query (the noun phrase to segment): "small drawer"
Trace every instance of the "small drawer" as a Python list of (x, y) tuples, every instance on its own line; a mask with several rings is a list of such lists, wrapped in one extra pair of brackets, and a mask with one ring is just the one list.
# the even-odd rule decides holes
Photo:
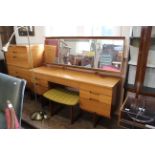
[(80, 98), (80, 108), (84, 110), (98, 114), (102, 116), (104, 116), (108, 118), (112, 117), (110, 116), (111, 112), (111, 105), (108, 104), (103, 102), (99, 102), (91, 100), (88, 100), (84, 98)]
[(27, 47), (25, 46), (9, 46), (8, 50), (11, 54), (11, 52), (14, 53), (23, 53), (27, 52)]
[[(44, 76), (36, 74), (34, 76), (32, 72), (32, 82), (33, 82), (42, 86), (47, 87), (48, 87), (48, 81), (46, 77), (47, 76)], [(33, 79), (34, 79), (34, 80), (33, 81)]]
[(33, 87), (33, 91), (39, 95), (43, 95), (45, 92), (49, 90), (49, 88), (47, 87), (42, 86), (38, 84), (35, 84)]
[(95, 101), (107, 103), (107, 104), (111, 104), (112, 98), (113, 97), (109, 96), (103, 94), (97, 93), (93, 91), (90, 91), (80, 90), (80, 97), (83, 98), (90, 100), (94, 100)]
[(109, 88), (97, 86), (94, 85), (81, 83), (79, 87), (80, 87), (80, 89), (88, 91), (93, 90), (93, 92), (100, 93), (98, 94), (103, 94), (108, 96), (112, 96), (112, 88)]

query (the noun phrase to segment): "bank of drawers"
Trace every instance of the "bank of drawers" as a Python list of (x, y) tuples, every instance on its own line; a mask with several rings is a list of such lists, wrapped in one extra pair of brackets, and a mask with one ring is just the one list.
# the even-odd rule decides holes
[(31, 76), (32, 78), (32, 83), (34, 84), (33, 87), (33, 91), (38, 94), (41, 95), (46, 92), (49, 88), (48, 87), (48, 82), (47, 77), (42, 75), (38, 74), (33, 75), (33, 72)]
[(34, 45), (29, 45), (31, 46), (25, 45), (13, 45), (9, 46), (8, 51), (9, 52), (5, 53), (6, 60), (8, 72), (10, 75), (24, 79), (27, 81), (27, 85), (26, 86), (31, 89), (33, 89), (33, 84), (31, 78), (32, 78), (30, 70), (31, 69), (35, 67), (40, 67), (38, 66), (42, 65), (43, 59), (44, 46), (41, 44), (38, 44)]
[[(108, 90), (106, 87), (105, 89), (100, 87), (97, 87), (94, 89), (89, 90), (88, 87), (85, 87), (85, 89), (80, 89), (80, 107), (85, 110), (91, 112), (104, 116), (110, 118), (111, 114), (112, 98), (112, 93), (110, 89)], [(101, 89), (103, 91), (98, 91)]]
[(42, 60), (44, 49), (43, 45), (31, 45), (29, 49), (29, 46), (19, 45), (13, 45), (8, 48), (8, 52), (6, 53), (5, 54), (7, 64), (28, 69), (40, 66), (41, 65), (43, 60)]

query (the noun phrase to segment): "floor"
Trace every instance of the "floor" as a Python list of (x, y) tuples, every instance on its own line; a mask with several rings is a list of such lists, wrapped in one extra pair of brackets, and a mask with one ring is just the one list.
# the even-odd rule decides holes
[[(50, 114), (50, 109), (48, 104), (46, 101), (42, 100), (38, 97), (35, 99), (31, 99), (27, 92), (25, 95), (24, 102), (23, 110), (22, 123), (22, 127), (25, 128), (29, 129), (33, 128), (44, 129), (95, 129), (117, 129), (117, 120), (114, 116), (111, 120), (101, 117), (97, 117), (100, 119), (97, 119), (98, 121), (95, 127), (94, 128), (92, 119), (93, 118), (92, 114), (84, 111), (82, 111), (82, 113), (78, 119), (72, 124), (70, 124), (69, 109), (68, 107), (61, 109), (58, 113), (51, 117)], [(44, 110), (48, 115), (48, 119), (45, 119), (41, 121), (37, 121), (31, 120), (31, 116), (33, 112), (40, 111)], [(76, 111), (78, 115), (79, 111), (79, 109), (78, 106)]]

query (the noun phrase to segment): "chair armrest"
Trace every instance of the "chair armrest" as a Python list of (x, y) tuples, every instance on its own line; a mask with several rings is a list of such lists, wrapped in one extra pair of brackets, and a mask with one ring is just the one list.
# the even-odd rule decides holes
[(7, 127), (9, 129), (15, 129), (20, 128), (19, 122), (18, 122), (16, 114), (14, 109), (11, 103), (8, 103), (8, 106), (5, 110), (5, 115)]

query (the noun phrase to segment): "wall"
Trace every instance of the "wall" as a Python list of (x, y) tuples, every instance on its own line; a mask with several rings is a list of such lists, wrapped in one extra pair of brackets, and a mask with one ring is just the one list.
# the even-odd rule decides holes
[[(1, 51), (1, 50), (0, 51), (0, 60), (4, 59), (4, 55)], [(0, 50), (2, 48), (2, 45), (1, 36), (0, 34)]]
[[(33, 44), (43, 44), (44, 42), (45, 34), (44, 27), (42, 26), (35, 26), (35, 35), (34, 36), (30, 36), (30, 43)], [(19, 44), (28, 44), (28, 38), (27, 37), (19, 36), (18, 33), (15, 34), (16, 38), (16, 43)], [(16, 29), (16, 27), (13, 28)]]

